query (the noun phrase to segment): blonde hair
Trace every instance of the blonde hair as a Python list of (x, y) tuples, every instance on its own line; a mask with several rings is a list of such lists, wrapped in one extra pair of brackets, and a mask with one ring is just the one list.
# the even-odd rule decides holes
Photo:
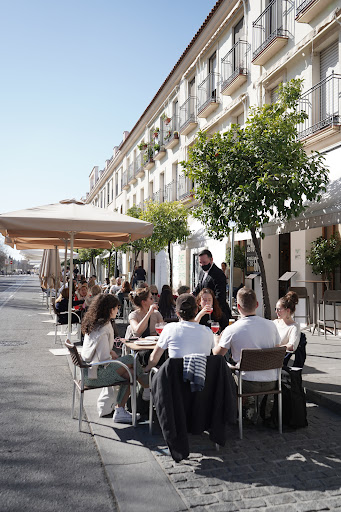
[(298, 297), (297, 293), (293, 291), (289, 291), (285, 296), (280, 298), (279, 301), (281, 305), (284, 309), (289, 309), (292, 314), (295, 312), (296, 305), (298, 304), (299, 297)]
[(134, 291), (132, 291), (129, 295), (130, 299), (136, 307), (141, 307), (143, 301), (147, 300), (150, 293), (150, 292), (149, 288), (138, 288)]

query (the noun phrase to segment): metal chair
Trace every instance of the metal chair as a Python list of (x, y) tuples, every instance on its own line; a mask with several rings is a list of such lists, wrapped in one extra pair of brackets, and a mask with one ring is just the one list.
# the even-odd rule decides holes
[[(283, 361), (286, 351), (286, 346), (278, 347), (262, 349), (242, 349), (241, 353), (240, 364), (237, 366), (228, 365), (233, 371), (238, 372), (238, 390), (237, 394), (238, 402), (239, 430), (240, 439), (244, 438), (243, 437), (242, 412), (242, 399), (252, 396), (257, 396), (256, 405), (259, 396), (274, 394), (274, 395), (278, 395), (278, 413), (279, 433), (282, 434), (282, 401), (281, 378), (281, 370), (283, 365)], [(243, 385), (242, 372), (247, 371), (260, 371), (271, 370), (276, 368), (278, 375), (277, 379), (278, 383), (277, 388), (269, 391), (243, 393), (242, 386)]]
[[(67, 319), (68, 312), (57, 312), (56, 308), (55, 307), (55, 303), (53, 302), (52, 304), (53, 310), (55, 314), (55, 336), (54, 338), (55, 344), (57, 343), (58, 327), (63, 325), (67, 327), (67, 321), (64, 323), (60, 322), (60, 320), (58, 320), (58, 317), (65, 316), (65, 314)], [(77, 322), (72, 322), (71, 326), (72, 325), (77, 325), (78, 327), (78, 334), (80, 334), (80, 330), (81, 320), (80, 316), (75, 312), (73, 310), (72, 314), (72, 318), (73, 320), (75, 315), (77, 318)], [(78, 340), (79, 342), (80, 340), (80, 335)]]
[[(129, 376), (129, 380), (121, 381), (116, 384), (119, 385), (130, 385), (133, 422), (133, 426), (136, 426), (136, 391), (133, 385), (133, 377), (131, 369), (126, 365), (120, 361), (116, 360), (108, 360), (90, 364), (84, 361), (78, 352), (77, 348), (68, 340), (66, 340), (65, 345), (68, 349), (74, 366), (73, 381), (72, 412), (71, 418), (74, 418), (75, 393), (77, 388), (80, 393), (79, 412), (79, 431), (81, 431), (82, 424), (83, 404), (83, 397), (85, 391), (93, 389), (101, 389), (108, 386), (84, 386), (84, 369), (105, 364), (115, 364), (125, 368)], [(80, 380), (77, 376), (77, 367), (80, 371)]]
[[(318, 307), (319, 315), (318, 324), (323, 323), (324, 336), (326, 340), (326, 334), (328, 327), (326, 326), (326, 322), (333, 322), (334, 328), (334, 336), (338, 335), (337, 334), (337, 323), (341, 323), (341, 319), (339, 320), (336, 319), (336, 306), (341, 306), (341, 290), (326, 290), (324, 293), (324, 297), (319, 302), (319, 309)], [(326, 318), (326, 306), (329, 305), (333, 307), (333, 318), (329, 319)], [(323, 316), (321, 320), (320, 316), (320, 306), (322, 303)]]
[(305, 299), (305, 308), (306, 314), (301, 316), (294, 315), (294, 318), (305, 318), (307, 326), (311, 324), (311, 315), (310, 304), (310, 300), (307, 289), (306, 287), (289, 287), (288, 291), (292, 291), (296, 293), (297, 293), (299, 299)]

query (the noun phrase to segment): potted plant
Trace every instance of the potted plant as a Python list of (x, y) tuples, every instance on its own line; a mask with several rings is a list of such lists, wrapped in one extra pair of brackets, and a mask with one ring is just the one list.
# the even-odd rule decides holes
[(159, 151), (161, 146), (159, 145), (161, 144), (156, 143), (155, 145), (154, 143), (153, 149), (154, 147), (154, 151)]
[(163, 113), (161, 117), (161, 118), (164, 122), (165, 124), (169, 124), (171, 120), (170, 116), (169, 118), (168, 115), (165, 113)]
[(159, 134), (159, 129), (160, 131), (159, 127), (156, 127), (154, 130), (153, 136), (155, 137), (153, 138), (157, 138)]
[(322, 275), (324, 280), (330, 280), (332, 272), (340, 265), (341, 257), (341, 241), (339, 235), (331, 235), (329, 241), (322, 236), (319, 237), (311, 243), (311, 249), (307, 256), (307, 262), (312, 268), (312, 272), (317, 275)]
[(179, 136), (179, 132), (178, 131), (174, 131), (173, 134), (174, 138), (177, 138), (178, 140)]
[(143, 139), (138, 146), (137, 146), (140, 151), (142, 151), (146, 149), (147, 149), (147, 144)]

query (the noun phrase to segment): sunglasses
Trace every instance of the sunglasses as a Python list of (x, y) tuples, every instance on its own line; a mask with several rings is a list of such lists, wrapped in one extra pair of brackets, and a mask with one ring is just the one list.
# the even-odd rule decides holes
[(159, 294), (152, 292), (152, 295), (157, 296)]

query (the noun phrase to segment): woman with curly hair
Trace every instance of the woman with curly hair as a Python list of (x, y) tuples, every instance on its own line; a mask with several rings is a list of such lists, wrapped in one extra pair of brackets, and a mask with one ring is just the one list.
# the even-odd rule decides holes
[(226, 316), (222, 311), (220, 307), (219, 303), (215, 297), (214, 293), (211, 289), (207, 288), (203, 288), (200, 292), (197, 297), (197, 304), (199, 308), (199, 311), (195, 319), (198, 322), (203, 325), (210, 327), (210, 321), (218, 322), (220, 327), (220, 331), (222, 331), (226, 328), (228, 324), (228, 320)]
[[(114, 340), (114, 332), (112, 323), (117, 315), (119, 303), (118, 299), (114, 295), (108, 294), (100, 294), (95, 296), (89, 308), (82, 321), (82, 332), (85, 336), (81, 353), (82, 357), (86, 362), (93, 363), (111, 359), (118, 360), (125, 364), (131, 369), (133, 366), (133, 357), (129, 355), (121, 357), (113, 350)], [(105, 387), (114, 385), (118, 385), (123, 381), (129, 378), (127, 371), (123, 368), (109, 363), (110, 364), (91, 367), (84, 370), (84, 384), (88, 386), (96, 385)], [(117, 399), (117, 403), (113, 417), (114, 422), (119, 423), (132, 423), (132, 415), (125, 408), (129, 395), (129, 387), (125, 385), (120, 387)], [(141, 366), (137, 363), (137, 376), (143, 387), (148, 387), (147, 378), (142, 378), (143, 370)]]

